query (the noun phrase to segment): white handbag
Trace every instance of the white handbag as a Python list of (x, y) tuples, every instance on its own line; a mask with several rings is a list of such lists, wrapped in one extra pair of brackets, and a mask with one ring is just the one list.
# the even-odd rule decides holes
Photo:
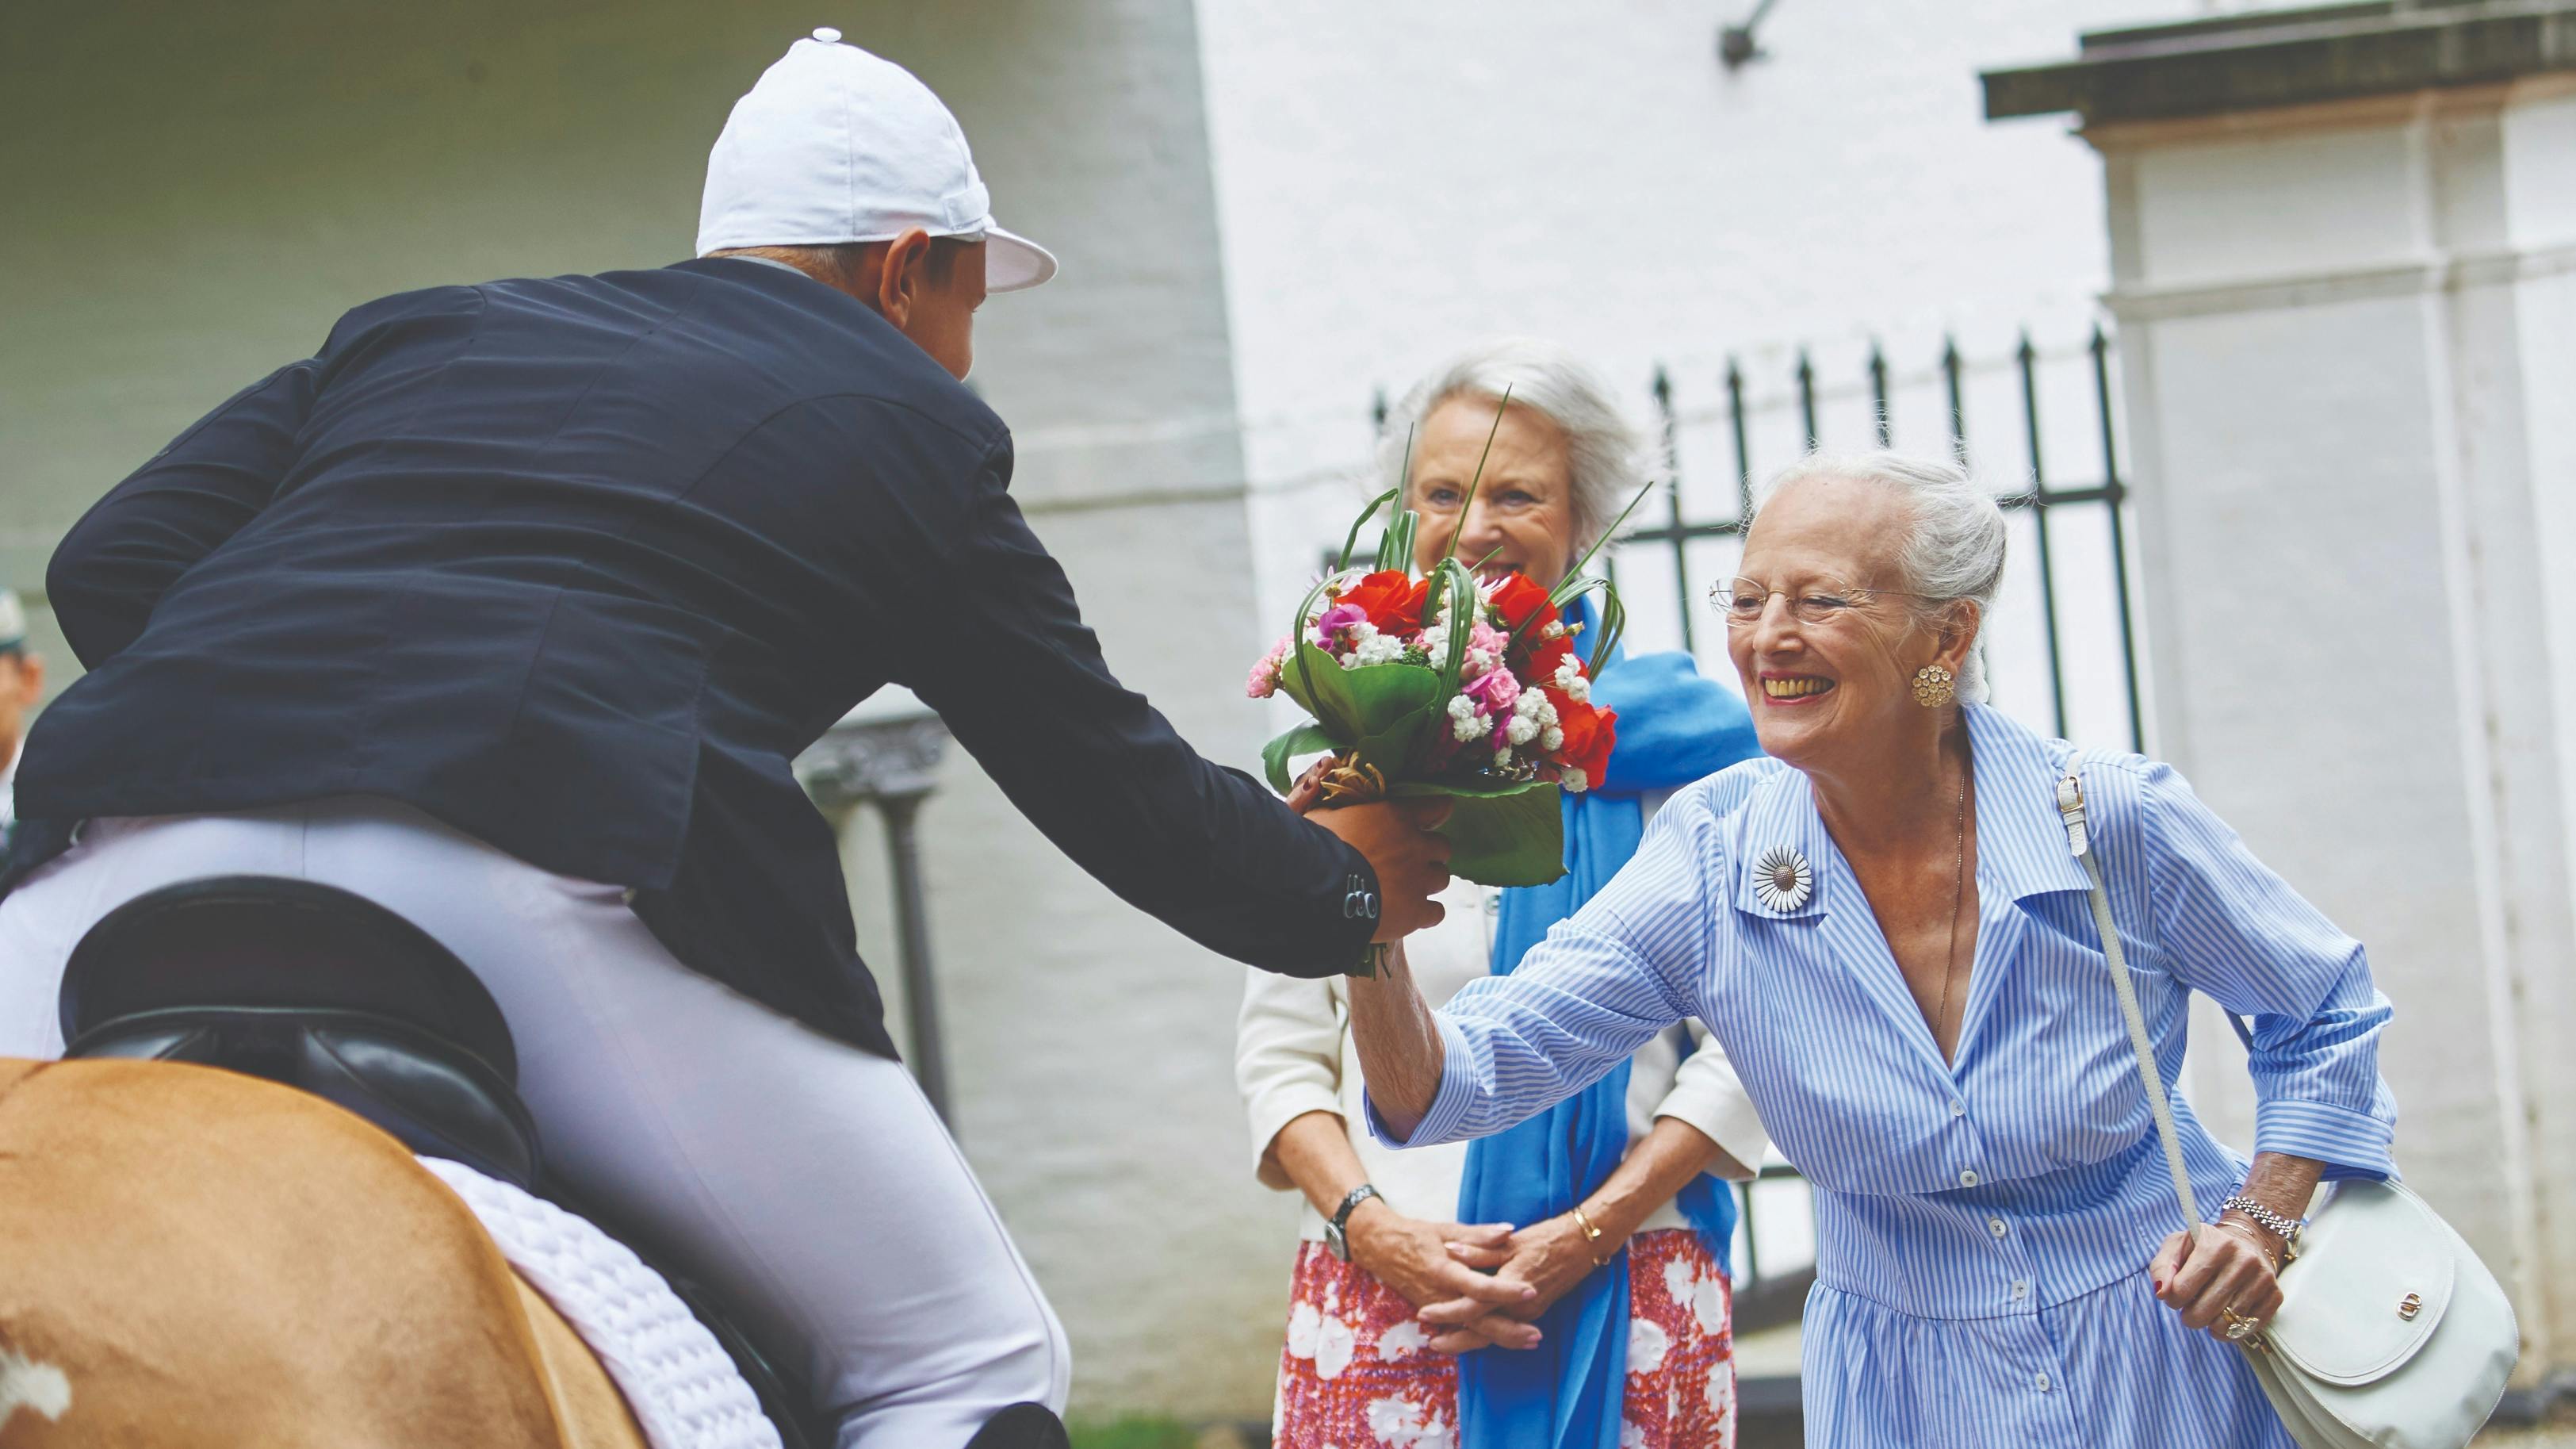
[[(2279, 1275), (2285, 1302), (2260, 1332), (2239, 1345), (2291, 1437), (2306, 1449), (2462, 1449), (2488, 1420), (2519, 1358), (2519, 1336), (2513, 1310), (2499, 1283), (2459, 1235), (2413, 1192), (2395, 1181), (2346, 1180), (2323, 1187)], [(2072, 851), (2088, 872), (2092, 911), (2185, 1219), (2197, 1242), (2203, 1224), (2110, 909), (2102, 871), (2089, 846), (2079, 776), (2071, 770), (2058, 783), (2058, 801)]]

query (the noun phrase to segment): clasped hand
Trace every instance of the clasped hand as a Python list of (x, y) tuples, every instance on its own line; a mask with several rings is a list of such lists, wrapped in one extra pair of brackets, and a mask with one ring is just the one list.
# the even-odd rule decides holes
[(1595, 1270), (1591, 1243), (1567, 1217), (1515, 1229), (1509, 1224), (1466, 1225), (1408, 1218), (1373, 1200), (1352, 1217), (1349, 1227), (1353, 1261), (1415, 1305), (1418, 1321), (1435, 1332), (1428, 1345), (1437, 1352), (1457, 1354), (1491, 1346), (1522, 1350), (1536, 1347), (1543, 1337), (1533, 1321)]

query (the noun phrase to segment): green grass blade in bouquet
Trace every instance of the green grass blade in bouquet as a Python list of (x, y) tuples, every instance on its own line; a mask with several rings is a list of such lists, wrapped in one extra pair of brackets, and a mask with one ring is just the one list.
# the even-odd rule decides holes
[[(1587, 672), (1597, 673), (1597, 666), (1605, 662), (1624, 631), (1625, 612), (1615, 589), (1607, 578), (1586, 575), (1585, 569), (1596, 554), (1614, 539), (1634, 510), (1656, 486), (1651, 480), (1633, 496), (1630, 502), (1584, 553), (1573, 562), (1562, 581), (1548, 595), (1551, 606), (1561, 611), (1575, 598), (1594, 592), (1601, 594), (1601, 627), (1588, 647), (1577, 650), (1586, 662)], [(1526, 636), (1531, 621), (1526, 621), (1511, 635), (1511, 647), (1517, 651)]]
[(1389, 489), (1374, 499), (1352, 524), (1334, 570), (1336, 575), (1349, 570), (1360, 532), (1380, 508), (1396, 500), (1400, 495), (1400, 489)]

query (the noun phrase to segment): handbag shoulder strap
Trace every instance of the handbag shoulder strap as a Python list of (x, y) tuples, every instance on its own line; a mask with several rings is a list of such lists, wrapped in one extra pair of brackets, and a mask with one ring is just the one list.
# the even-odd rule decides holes
[(2111, 912), (2104, 877), (2088, 831), (2079, 774), (2070, 761), (2067, 772), (2057, 783), (2057, 800), (2071, 852), (2082, 864), (2088, 877), (2090, 905), (2137, 1062), (2140, 1076), (2189, 1230), (2197, 1238), (2203, 1221), (2185, 1164), (2176, 1127), (2153, 1052), (2153, 1048)]

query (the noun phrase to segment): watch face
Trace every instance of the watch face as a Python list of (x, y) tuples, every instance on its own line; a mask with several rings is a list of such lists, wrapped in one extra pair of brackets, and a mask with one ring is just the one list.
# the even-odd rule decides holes
[(1349, 1256), (1345, 1231), (1341, 1225), (1328, 1221), (1325, 1225), (1325, 1244), (1335, 1257), (1345, 1262), (1349, 1261)]

